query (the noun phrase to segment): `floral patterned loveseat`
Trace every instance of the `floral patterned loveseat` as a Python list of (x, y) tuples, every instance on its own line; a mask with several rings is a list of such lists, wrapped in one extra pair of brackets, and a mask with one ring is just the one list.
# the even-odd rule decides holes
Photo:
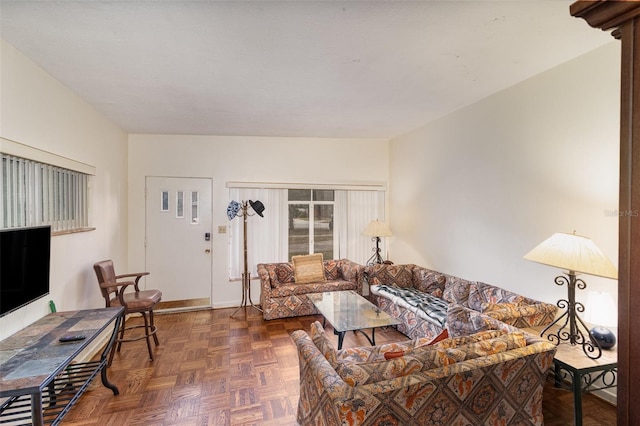
[(306, 294), (333, 291), (353, 290), (361, 295), (364, 278), (364, 266), (346, 259), (323, 261), (324, 273), (326, 281), (301, 284), (295, 283), (295, 274), (293, 263), (289, 262), (257, 264), (257, 271), (261, 284), (260, 302), (264, 319), (269, 320), (279, 318), (310, 315), (319, 313)]
[[(542, 402), (544, 383), (555, 353), (554, 345), (538, 337), (528, 334), (476, 311), (457, 306), (450, 310), (453, 317), (449, 319), (449, 338), (428, 346), (429, 338), (418, 339), (385, 345), (335, 350), (318, 321), (312, 324), (310, 335), (302, 330), (293, 331), (292, 336), (298, 351), (300, 374), (300, 395), (297, 418), (300, 425), (381, 425), (390, 426), (421, 425), (543, 425)], [(468, 335), (458, 333), (467, 333), (470, 325), (478, 330)], [(396, 354), (388, 360), (386, 354)]]
[(534, 300), (490, 284), (467, 280), (412, 264), (389, 265), (380, 264), (365, 267), (365, 275), (369, 284), (370, 300), (390, 315), (403, 322), (396, 329), (410, 338), (435, 338), (446, 328), (446, 313), (449, 306), (459, 305), (484, 314), (514, 327), (525, 328), (550, 324), (555, 318), (558, 309), (556, 305)]

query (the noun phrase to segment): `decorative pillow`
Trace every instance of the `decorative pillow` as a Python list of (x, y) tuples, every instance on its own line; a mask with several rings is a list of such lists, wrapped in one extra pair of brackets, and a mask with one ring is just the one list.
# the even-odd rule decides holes
[(401, 357), (406, 353), (403, 351), (388, 351), (390, 352), (385, 352), (384, 355), (385, 360), (387, 360), (395, 358)]
[(408, 355), (398, 357), (383, 361), (364, 363), (340, 362), (335, 370), (348, 385), (355, 386), (378, 382), (408, 375), (416, 372), (448, 365), (464, 360), (466, 355), (465, 351), (454, 349), (435, 349), (430, 347), (420, 351), (415, 351)]
[(455, 277), (451, 277), (447, 280), (443, 294), (443, 299), (450, 303), (468, 306), (468, 302), (471, 282), (460, 278)]
[(440, 273), (427, 269), (419, 267), (416, 267), (413, 272), (414, 277), (415, 287), (422, 292), (430, 294), (436, 297), (442, 298), (446, 281), (446, 277)]
[(493, 328), (492, 319), (479, 312), (469, 309), (459, 305), (451, 305), (448, 310), (447, 315), (447, 326), (450, 336), (455, 337), (463, 335), (470, 335), (479, 331), (488, 330)]
[(508, 311), (512, 312), (516, 311), (520, 305), (516, 303), (497, 303), (483, 302), (480, 307), (480, 312)]
[(432, 291), (430, 291), (430, 294), (435, 297), (443, 299), (443, 290), (437, 288)]
[(449, 331), (445, 328), (442, 332), (427, 344), (428, 345), (433, 345), (449, 337), (448, 332)]
[(484, 288), (481, 289), (484, 297), (485, 301), (493, 303), (509, 303), (520, 304), (525, 302), (525, 297), (521, 295), (512, 292), (498, 287), (487, 285), (485, 283)]
[(467, 304), (469, 308), (479, 311), (481, 311), (481, 304), (487, 301), (485, 300), (480, 289), (480, 282), (472, 282), (469, 287), (469, 295)]
[[(406, 352), (408, 353), (415, 349), (427, 346), (435, 345), (440, 342), (448, 339), (449, 337), (446, 327), (440, 334), (430, 340), (426, 338), (418, 338), (414, 340), (414, 344), (412, 348), (408, 349)], [(444, 349), (449, 348), (455, 346), (445, 346), (437, 345), (438, 348), (442, 348)]]
[(322, 253), (317, 253), (317, 254), (294, 256), (292, 258), (295, 276), (295, 281), (297, 284), (301, 284), (317, 282), (325, 282), (326, 280), (324, 272), (323, 259)]
[(510, 291), (491, 285), (480, 282), (475, 282), (470, 285), (470, 291), (468, 301), (468, 306), (475, 310), (481, 311), (481, 305), (484, 303), (506, 303), (519, 304), (526, 303), (524, 296), (519, 295)]
[(378, 346), (365, 346), (344, 348), (336, 352), (338, 362), (354, 362), (359, 363), (380, 361), (384, 358), (384, 354), (388, 352), (393, 353), (400, 352), (404, 353), (404, 352), (413, 348), (414, 346), (414, 341), (405, 341), (403, 342), (395, 342), (377, 345)]
[(514, 332), (503, 336), (472, 343), (458, 347), (457, 349), (465, 352), (465, 360), (473, 359), (527, 346), (524, 332)]
[(340, 275), (336, 279), (343, 279), (343, 280), (360, 282), (363, 278), (364, 272), (364, 268), (360, 265), (354, 262), (344, 259), (338, 260), (338, 271)]
[[(419, 338), (414, 341), (415, 343), (413, 347), (405, 349), (405, 353), (409, 353), (411, 350), (426, 346), (431, 346), (442, 349), (455, 348), (459, 346), (480, 341), (495, 338), (507, 334), (507, 332), (503, 330), (487, 330), (468, 335), (463, 335), (455, 337), (449, 337), (436, 341), (440, 336), (440, 335), (431, 340), (424, 338)], [(447, 329), (447, 335), (449, 334)]]
[(404, 288), (413, 286), (413, 269), (415, 265), (411, 264), (395, 265), (378, 264), (367, 268), (367, 273), (370, 285), (381, 285), (379, 284), (393, 285)]
[[(411, 353), (415, 349), (424, 346), (429, 346), (447, 340), (448, 334), (448, 330), (444, 329), (439, 335), (434, 338), (429, 339), (425, 338), (419, 338), (408, 341), (383, 344), (371, 347), (360, 347), (344, 348), (336, 352), (338, 362), (351, 362), (360, 363), (381, 361), (383, 359), (391, 359)], [(447, 349), (456, 345), (442, 346), (438, 344), (438, 348)], [(494, 333), (488, 338), (500, 335)], [(468, 343), (475, 340), (465, 341), (463, 343)]]
[(293, 283), (295, 278), (294, 272), (292, 263), (280, 263), (276, 264), (274, 271), (274, 275), (277, 281), (272, 281), (273, 286), (277, 287), (285, 285), (289, 285)]
[(502, 330), (486, 330), (469, 335), (465, 335), (456, 337), (451, 337), (443, 340), (435, 344), (436, 347), (441, 348), (456, 348), (456, 347), (485, 340), (496, 338), (506, 334), (506, 331)]
[(411, 358), (400, 357), (392, 359), (378, 362), (364, 363), (362, 364), (349, 362), (341, 363), (337, 366), (336, 371), (345, 382), (353, 387), (404, 376), (419, 370), (421, 366), (415, 364)]
[(333, 345), (326, 335), (322, 326), (317, 320), (316, 322), (312, 323), (310, 336), (313, 342), (318, 349), (325, 357), (332, 367), (335, 368), (338, 364), (336, 355), (336, 351)]
[(339, 261), (334, 259), (323, 262), (324, 272), (325, 270), (325, 275), (328, 280), (335, 281), (341, 279), (341, 273), (339, 267)]

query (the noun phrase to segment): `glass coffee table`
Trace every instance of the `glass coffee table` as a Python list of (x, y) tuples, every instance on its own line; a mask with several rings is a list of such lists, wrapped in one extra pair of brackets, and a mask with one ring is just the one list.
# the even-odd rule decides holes
[[(309, 299), (322, 314), (325, 320), (329, 322), (334, 328), (334, 332), (338, 337), (338, 349), (342, 348), (343, 340), (347, 331), (361, 332), (367, 339), (371, 345), (375, 345), (375, 328), (396, 325), (401, 323), (386, 313), (353, 290), (347, 291), (336, 291), (310, 294), (306, 294)], [(364, 333), (363, 329), (371, 329), (371, 337)]]

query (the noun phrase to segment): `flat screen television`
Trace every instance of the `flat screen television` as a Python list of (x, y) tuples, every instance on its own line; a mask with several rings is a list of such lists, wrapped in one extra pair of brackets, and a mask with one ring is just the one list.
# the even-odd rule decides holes
[(0, 229), (0, 317), (13, 311), (49, 294), (50, 252), (51, 230), (50, 226), (43, 226), (39, 227)]

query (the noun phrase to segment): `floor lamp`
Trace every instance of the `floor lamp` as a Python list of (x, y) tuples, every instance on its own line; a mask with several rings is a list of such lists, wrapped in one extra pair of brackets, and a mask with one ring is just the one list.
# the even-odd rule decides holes
[(248, 200), (241, 203), (235, 201), (231, 201), (227, 208), (227, 214), (230, 221), (236, 217), (243, 217), (243, 244), (244, 269), (242, 275), (242, 287), (243, 291), (241, 304), (230, 316), (235, 315), (239, 310), (248, 306), (252, 307), (260, 312), (264, 312), (254, 304), (251, 298), (251, 278), (248, 263), (247, 230), (248, 217), (254, 215), (248, 212), (250, 208), (262, 218), (265, 208), (263, 203), (257, 200), (256, 201)]
[(581, 345), (584, 353), (591, 359), (598, 359), (602, 353), (602, 348), (598, 339), (591, 336), (588, 327), (578, 314), (585, 311), (584, 304), (575, 301), (575, 289), (586, 289), (586, 283), (577, 277), (578, 272), (617, 280), (617, 270), (608, 258), (589, 238), (574, 234), (556, 233), (541, 243), (524, 256), (525, 259), (566, 270), (566, 275), (561, 275), (555, 278), (555, 283), (560, 286), (566, 284), (568, 288), (568, 298), (557, 301), (557, 306), (566, 310), (559, 317), (542, 331), (541, 336), (548, 332), (547, 336), (549, 340), (558, 344), (563, 341), (567, 341), (572, 345)]
[(392, 236), (392, 233), (388, 227), (385, 222), (374, 220), (369, 223), (362, 233), (363, 236), (367, 236), (372, 237), (372, 239), (375, 243), (375, 248), (373, 248), (374, 254), (368, 259), (366, 264), (369, 266), (376, 264), (383, 264), (383, 259), (380, 253), (380, 248), (379, 246), (381, 239), (380, 237), (387, 237)]

